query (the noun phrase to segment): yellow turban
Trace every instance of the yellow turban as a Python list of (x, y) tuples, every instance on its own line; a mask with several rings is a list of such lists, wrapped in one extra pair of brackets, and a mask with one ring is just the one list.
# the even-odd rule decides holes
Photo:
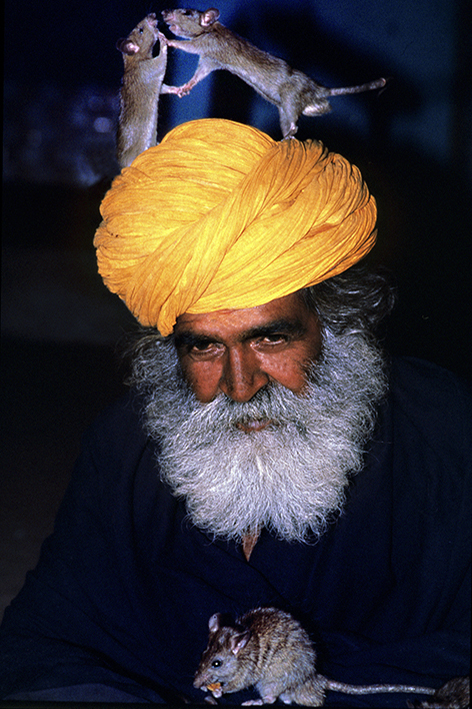
[(330, 152), (319, 142), (292, 139), (278, 142), (255, 128), (222, 119), (202, 119), (183, 124), (169, 132), (160, 144), (145, 151), (117, 176), (101, 205), (102, 222), (95, 235), (99, 271), (108, 288), (120, 296), (142, 325), (157, 327), (163, 336), (171, 333), (177, 317), (184, 313), (202, 313), (259, 306), (340, 273), (361, 259), (373, 246), (375, 239), (376, 205), (358, 169), (341, 156)]

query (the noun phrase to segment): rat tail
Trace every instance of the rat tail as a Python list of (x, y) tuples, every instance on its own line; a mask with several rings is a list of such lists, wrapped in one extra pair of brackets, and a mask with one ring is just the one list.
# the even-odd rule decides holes
[(333, 96), (351, 94), (359, 93), (363, 92), (377, 89), (382, 88), (386, 85), (387, 81), (385, 78), (380, 78), (380, 79), (370, 82), (355, 86), (348, 87), (332, 88), (326, 88), (326, 96)]
[(333, 691), (337, 691), (341, 693), (347, 693), (353, 695), (359, 695), (383, 693), (406, 693), (432, 695), (436, 692), (433, 688), (398, 684), (390, 684), (356, 685), (346, 684), (342, 682), (338, 682), (333, 680), (326, 680), (326, 689)]

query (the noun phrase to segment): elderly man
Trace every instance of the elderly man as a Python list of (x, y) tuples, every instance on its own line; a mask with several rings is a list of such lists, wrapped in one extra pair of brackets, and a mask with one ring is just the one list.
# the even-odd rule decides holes
[[(119, 295), (146, 329), (134, 352), (130, 396), (109, 409), (90, 430), (51, 538), (44, 544), (40, 563), (4, 616), (1, 670), (2, 695), (15, 699), (162, 702), (202, 702), (203, 694), (192, 686), (192, 677), (206, 643), (208, 618), (217, 611), (239, 614), (257, 606), (274, 606), (292, 612), (310, 633), (317, 647), (318, 672), (354, 684), (390, 682), (436, 687), (468, 672), (470, 541), (470, 396), (453, 375), (417, 359), (387, 363), (371, 334), (392, 305), (391, 290), (382, 277), (364, 273), (357, 264), (374, 244), (376, 206), (356, 167), (316, 142), (274, 141), (256, 129), (210, 118), (181, 125), (116, 178), (102, 205), (103, 221), (95, 237), (100, 272), (108, 288)], [(363, 697), (364, 706), (406, 706), (405, 694)], [(328, 693), (327, 704), (353, 705), (357, 699)], [(235, 705), (255, 695), (248, 692), (222, 698)]]

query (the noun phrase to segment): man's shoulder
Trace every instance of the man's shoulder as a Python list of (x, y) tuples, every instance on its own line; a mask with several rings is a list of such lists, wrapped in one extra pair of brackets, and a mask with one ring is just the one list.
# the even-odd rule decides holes
[(425, 434), (433, 443), (436, 436), (445, 443), (449, 439), (452, 444), (461, 446), (463, 450), (472, 445), (472, 390), (468, 382), (450, 371), (430, 362), (414, 358), (406, 357), (393, 360), (390, 373), (390, 399), (395, 413), (406, 419), (411, 426)]
[(143, 400), (135, 390), (131, 389), (115, 401), (109, 404), (96, 418), (90, 427), (89, 431), (99, 431), (101, 435), (106, 434), (107, 431), (114, 432), (118, 430), (142, 430), (143, 426), (143, 410), (144, 404)]
[(84, 434), (82, 444), (82, 450), (93, 457), (98, 463), (101, 459), (109, 461), (113, 460), (131, 463), (132, 459), (139, 459), (143, 454), (144, 450), (150, 447), (151, 443), (145, 431), (144, 422), (144, 403), (141, 397), (131, 390), (102, 411)]
[[(135, 488), (140, 490), (147, 485), (152, 489), (157, 479), (156, 445), (145, 432), (143, 417), (143, 401), (131, 391), (105, 409), (84, 433), (80, 453), (75, 464), (66, 498), (73, 505), (76, 515), (79, 506), (89, 507), (97, 505), (109, 512), (126, 503)], [(108, 502), (103, 506), (103, 500)]]
[(472, 400), (472, 388), (470, 383), (448, 370), (438, 365), (425, 360), (412, 357), (401, 357), (392, 359), (390, 374), (391, 389), (395, 395), (407, 397), (410, 401), (413, 394), (418, 405), (424, 405), (428, 403), (440, 405), (447, 401), (455, 402), (460, 406), (470, 407)]

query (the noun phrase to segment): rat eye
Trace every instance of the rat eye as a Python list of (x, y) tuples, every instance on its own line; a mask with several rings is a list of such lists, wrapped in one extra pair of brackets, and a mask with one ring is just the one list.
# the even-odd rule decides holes
[(220, 660), (214, 660), (212, 663), (212, 667), (217, 668), (221, 666), (222, 665), (222, 661)]

